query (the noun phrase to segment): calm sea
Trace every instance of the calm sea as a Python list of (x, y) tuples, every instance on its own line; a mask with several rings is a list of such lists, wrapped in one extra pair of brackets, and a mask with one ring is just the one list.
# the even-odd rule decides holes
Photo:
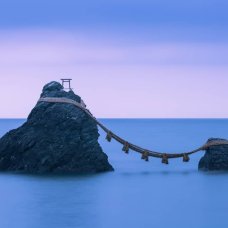
[[(103, 132), (101, 132), (100, 143), (104, 150), (108, 154), (110, 163), (114, 166), (115, 172), (93, 175), (69, 176), (37, 176), (0, 173), (0, 228), (7, 228), (123, 228), (142, 228), (146, 227), (163, 228), (228, 228), (228, 173), (202, 173), (197, 170), (198, 162), (203, 152), (197, 154), (191, 157), (191, 162), (187, 164), (180, 159), (170, 161), (170, 165), (163, 165), (159, 159), (151, 159), (148, 163), (141, 160), (139, 155), (133, 152), (126, 156), (121, 150), (121, 146), (114, 142), (109, 143), (105, 141)], [(101, 119), (101, 121), (119, 135), (136, 144), (159, 151), (175, 152), (191, 150), (201, 145), (210, 137), (219, 137), (228, 138), (228, 119), (116, 119)], [(2, 119), (0, 123), (0, 137), (8, 131), (21, 125), (25, 120), (12, 119), (6, 120)]]

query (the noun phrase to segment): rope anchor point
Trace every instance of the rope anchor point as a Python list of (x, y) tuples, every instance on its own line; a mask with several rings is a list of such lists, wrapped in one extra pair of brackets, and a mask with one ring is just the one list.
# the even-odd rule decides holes
[(189, 162), (190, 160), (190, 159), (189, 155), (185, 153), (184, 155), (183, 153), (183, 162)]
[(127, 142), (125, 142), (123, 146), (122, 151), (124, 151), (127, 155), (129, 152), (129, 143)]
[(112, 138), (112, 133), (113, 132), (109, 131), (106, 136), (106, 140), (109, 142), (111, 142)]
[(168, 166), (169, 162), (168, 159), (168, 155), (167, 154), (163, 154), (162, 157), (162, 162), (163, 164), (167, 164)]
[(141, 159), (142, 159), (148, 162), (149, 160), (149, 152), (148, 151), (144, 151), (142, 154)]

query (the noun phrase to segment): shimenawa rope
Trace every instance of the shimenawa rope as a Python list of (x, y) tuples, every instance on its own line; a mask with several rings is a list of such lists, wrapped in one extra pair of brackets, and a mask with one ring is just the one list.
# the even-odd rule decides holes
[(168, 153), (152, 151), (133, 144), (125, 140), (114, 133), (107, 128), (92, 115), (91, 112), (78, 102), (75, 101), (71, 99), (59, 97), (44, 97), (46, 98), (41, 98), (37, 101), (39, 102), (60, 103), (64, 103), (71, 104), (82, 110), (91, 118), (95, 121), (97, 125), (101, 127), (107, 134), (106, 139), (109, 143), (113, 139), (122, 144), (123, 146), (122, 150), (126, 153), (128, 154), (130, 149), (131, 150), (137, 152), (141, 154), (141, 158), (146, 161), (149, 161), (149, 157), (153, 157), (160, 158), (162, 159), (162, 163), (167, 164), (169, 163), (168, 159), (173, 158), (178, 158), (182, 157), (183, 158), (183, 162), (187, 162), (190, 160), (189, 155), (193, 154), (197, 152), (206, 150), (210, 147), (212, 146), (223, 145), (228, 145), (228, 140), (220, 140), (209, 142), (194, 150), (188, 152), (178, 153)]

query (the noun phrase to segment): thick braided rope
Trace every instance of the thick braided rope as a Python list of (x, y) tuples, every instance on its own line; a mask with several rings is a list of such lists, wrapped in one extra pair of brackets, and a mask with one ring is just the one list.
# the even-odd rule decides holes
[(188, 155), (194, 154), (194, 153), (205, 150), (212, 146), (223, 145), (228, 145), (228, 140), (220, 140), (209, 142), (198, 148), (194, 150), (188, 152), (180, 153), (170, 153), (158, 152), (142, 148), (127, 141), (115, 134), (107, 128), (94, 117), (90, 112), (90, 111), (83, 106), (79, 103), (71, 99), (65, 98), (51, 97), (47, 97), (45, 98), (41, 98), (37, 101), (39, 102), (60, 103), (64, 103), (71, 104), (75, 106), (83, 111), (91, 118), (95, 121), (97, 125), (101, 127), (107, 134), (106, 140), (111, 141), (112, 137), (114, 139), (123, 145), (123, 152), (124, 150), (127, 154), (129, 150), (130, 149), (141, 154), (142, 154), (142, 159), (148, 160), (148, 156), (160, 158), (162, 158), (162, 162), (168, 164), (168, 159), (171, 158), (178, 158), (183, 157), (183, 160), (187, 162), (189, 159)]

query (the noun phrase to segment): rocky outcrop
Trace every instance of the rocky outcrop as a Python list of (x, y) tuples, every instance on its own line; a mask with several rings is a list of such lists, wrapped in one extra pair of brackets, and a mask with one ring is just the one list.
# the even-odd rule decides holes
[[(225, 145), (219, 145), (211, 146), (206, 150), (205, 154), (201, 159), (198, 166), (199, 170), (206, 171), (226, 170), (228, 170), (228, 144), (223, 144)], [(227, 140), (223, 139), (212, 138), (207, 141), (210, 143), (219, 141), (228, 143), (227, 142)]]
[[(9, 171), (20, 171), (30, 173), (93, 173), (113, 170), (112, 166), (109, 164), (107, 155), (102, 150), (98, 142), (99, 135), (97, 125), (88, 115), (78, 108), (70, 104), (56, 103), (38, 102), (28, 117), (27, 121), (19, 128), (9, 132), (0, 139), (0, 170)], [(51, 82), (44, 86), (41, 97), (60, 97), (69, 98), (81, 103), (81, 98), (72, 91), (66, 92), (60, 83), (56, 82)]]

